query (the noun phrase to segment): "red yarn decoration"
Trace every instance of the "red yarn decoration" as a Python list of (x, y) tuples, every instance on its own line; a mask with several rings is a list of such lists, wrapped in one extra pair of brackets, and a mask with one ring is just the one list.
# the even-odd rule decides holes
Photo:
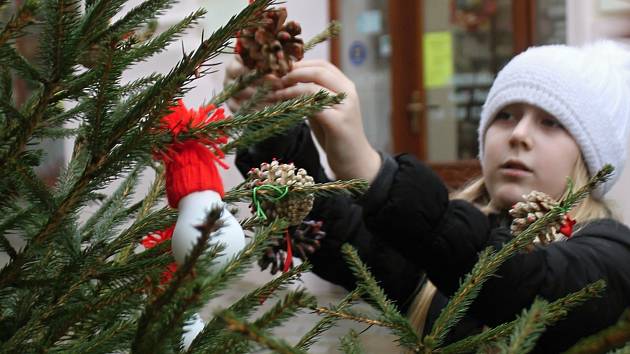
[(223, 162), (224, 154), (219, 145), (228, 142), (227, 136), (223, 135), (215, 139), (210, 139), (206, 137), (197, 137), (183, 141), (178, 141), (179, 134), (205, 127), (210, 123), (226, 119), (223, 108), (218, 109), (213, 105), (202, 107), (197, 110), (188, 109), (180, 99), (170, 113), (161, 119), (161, 128), (172, 133), (174, 142), (168, 146), (166, 150), (157, 153), (156, 158), (163, 160), (166, 168), (166, 188), (169, 205), (176, 209), (180, 200), (187, 195), (194, 192), (209, 190), (217, 191), (223, 198), (224, 192), (222, 180), (215, 164), (218, 164), (227, 169), (228, 165)]
[[(143, 237), (141, 243), (146, 249), (150, 249), (166, 241), (171, 239), (174, 231), (175, 225), (173, 225), (163, 230), (155, 231)], [(177, 269), (177, 262), (173, 262), (168, 264), (166, 268), (162, 273), (160, 279), (160, 284), (164, 285), (170, 281), (173, 277)]]
[(291, 237), (289, 234), (288, 230), (289, 229), (285, 230), (285, 236), (287, 248), (287, 252), (285, 262), (283, 266), (283, 273), (287, 272), (291, 269), (292, 265), (293, 258), (291, 241)]
[(559, 230), (560, 234), (561, 233), (569, 239), (572, 235), (573, 231), (573, 227), (576, 223), (576, 220), (573, 220), (569, 215), (565, 215), (565, 218)]

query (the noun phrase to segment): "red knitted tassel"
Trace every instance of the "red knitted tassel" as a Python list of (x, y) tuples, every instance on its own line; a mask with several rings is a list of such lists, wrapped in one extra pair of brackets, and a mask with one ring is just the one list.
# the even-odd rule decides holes
[(285, 273), (291, 269), (292, 265), (293, 257), (292, 253), (291, 238), (287, 229), (286, 231), (285, 229), (285, 235), (287, 247), (287, 252), (285, 262), (283, 268), (283, 273)]
[[(173, 225), (163, 230), (159, 230), (151, 233), (143, 237), (141, 242), (145, 249), (149, 249), (154, 247), (163, 242), (171, 239), (174, 231), (175, 225)], [(168, 264), (166, 268), (162, 273), (160, 279), (160, 284), (164, 285), (170, 281), (173, 277), (177, 269), (177, 262), (173, 262)]]

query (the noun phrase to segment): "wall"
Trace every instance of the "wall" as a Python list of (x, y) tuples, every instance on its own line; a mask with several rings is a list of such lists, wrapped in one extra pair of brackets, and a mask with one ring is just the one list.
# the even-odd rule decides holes
[[(567, 28), (568, 26), (567, 39), (568, 43), (576, 45), (604, 38), (612, 38), (630, 44), (630, 10), (620, 10), (607, 12), (602, 10), (604, 3), (615, 3), (623, 5), (623, 1), (581, 0), (567, 0)], [(630, 167), (626, 166), (618, 182), (608, 195), (618, 213), (626, 224), (630, 225)], [(630, 157), (630, 140), (628, 143), (629, 159)], [(625, 0), (626, 7), (630, 8), (630, 4)]]

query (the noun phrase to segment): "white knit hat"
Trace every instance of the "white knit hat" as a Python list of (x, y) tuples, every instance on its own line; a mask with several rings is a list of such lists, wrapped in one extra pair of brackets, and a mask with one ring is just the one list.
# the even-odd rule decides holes
[(590, 174), (594, 174), (606, 164), (611, 164), (616, 168), (612, 177), (593, 192), (594, 197), (601, 198), (611, 188), (620, 175), (624, 165), (630, 130), (630, 52), (611, 41), (600, 41), (580, 47), (574, 47), (563, 45), (553, 45), (533, 47), (515, 57), (500, 71), (491, 88), (482, 110), (479, 128), (479, 144), (480, 158), (483, 158), (485, 132), (496, 114), (504, 107), (517, 102), (526, 103), (539, 107), (554, 116), (571, 134), (580, 148)]

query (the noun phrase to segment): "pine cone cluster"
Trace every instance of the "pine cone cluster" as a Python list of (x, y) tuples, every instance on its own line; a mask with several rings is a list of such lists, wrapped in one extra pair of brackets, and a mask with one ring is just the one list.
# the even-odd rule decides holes
[[(325, 237), (325, 233), (322, 229), (323, 221), (304, 220), (290, 235), (292, 245), (293, 255), (305, 261), (308, 256), (320, 248), (321, 240)], [(287, 242), (286, 237), (278, 236), (271, 240), (271, 244), (265, 251), (262, 256), (258, 261), (259, 266), (264, 270), (271, 266), (270, 273), (275, 274), (281, 270), (286, 259), (287, 251)]]
[(292, 62), (301, 60), (304, 55), (304, 44), (302, 39), (297, 37), (301, 32), (301, 27), (296, 21), (290, 21), (285, 24), (287, 17), (287, 8), (274, 8), (263, 11), (260, 17), (260, 24), (256, 27), (245, 29), (240, 32), (238, 37), (236, 51), (242, 58), (245, 65), (251, 69), (256, 69), (264, 73), (271, 73), (279, 77), (286, 75), (292, 68)]
[[(513, 219), (511, 226), (511, 232), (516, 235), (522, 232), (530, 226), (534, 222), (542, 217), (552, 209), (558, 205), (558, 202), (545, 193), (536, 191), (532, 191), (529, 195), (524, 195), (525, 201), (516, 203), (509, 212)], [(548, 244), (555, 241), (567, 239), (560, 231), (565, 219), (565, 215), (559, 215), (556, 221), (551, 224), (546, 231), (537, 236), (540, 244)]]
[[(269, 163), (262, 163), (260, 168), (254, 168), (248, 172), (248, 187), (253, 189), (254, 187), (268, 184), (278, 186), (299, 187), (310, 186), (314, 185), (314, 179), (303, 169), (298, 169), (292, 164), (280, 164), (276, 159)], [(260, 206), (270, 221), (279, 218), (283, 218), (291, 225), (299, 225), (308, 214), (312, 208), (314, 199), (313, 195), (289, 195), (277, 201), (266, 199), (261, 200)], [(250, 206), (252, 209), (256, 208), (255, 204)]]

